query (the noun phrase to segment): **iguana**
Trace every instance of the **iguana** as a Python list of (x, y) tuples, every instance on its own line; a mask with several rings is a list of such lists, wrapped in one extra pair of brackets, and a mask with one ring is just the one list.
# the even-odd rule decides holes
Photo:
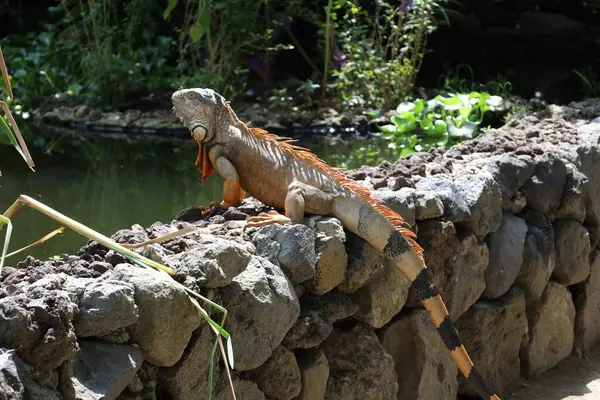
[(245, 197), (246, 192), (267, 205), (284, 211), (285, 216), (273, 211), (249, 218), (247, 226), (262, 226), (270, 224), (302, 223), (305, 213), (335, 216), (342, 222), (345, 228), (359, 236), (389, 257), (407, 278), (415, 289), (451, 356), (466, 379), (483, 399), (500, 400), (476, 370), (450, 318), (446, 307), (433, 282), (424, 261), (421, 247), (415, 241), (416, 237), (401, 216), (382, 204), (371, 195), (370, 191), (345, 176), (342, 170), (330, 167), (307, 149), (295, 145), (291, 139), (277, 136), (259, 128), (252, 128), (238, 119), (229, 104), (221, 95), (210, 89), (180, 89), (172, 95), (173, 110), (176, 116), (184, 123), (199, 146), (196, 164), (200, 168), (202, 182), (216, 171), (224, 181), (223, 199), (220, 203), (212, 202), (211, 206), (219, 205), (225, 208), (236, 205)]

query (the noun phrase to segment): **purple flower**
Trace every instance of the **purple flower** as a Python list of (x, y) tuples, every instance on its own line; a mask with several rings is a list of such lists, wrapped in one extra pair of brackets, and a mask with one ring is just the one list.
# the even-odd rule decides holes
[(408, 11), (413, 5), (413, 0), (403, 0), (402, 10), (404, 11)]
[(248, 68), (251, 70), (261, 70), (263, 65), (262, 60), (258, 58), (254, 57), (255, 58), (251, 58), (248, 62)]
[(291, 23), (291, 21), (287, 21), (283, 23), (283, 27), (286, 29), (290, 29)]
[(347, 55), (344, 54), (340, 55), (335, 54), (332, 56), (332, 60), (335, 68), (339, 68), (347, 58)]

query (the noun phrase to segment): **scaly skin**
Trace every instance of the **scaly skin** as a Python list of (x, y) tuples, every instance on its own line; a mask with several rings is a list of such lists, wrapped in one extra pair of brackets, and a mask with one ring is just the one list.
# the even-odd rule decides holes
[(307, 150), (291, 144), (289, 139), (276, 137), (260, 129), (250, 128), (239, 120), (222, 96), (209, 89), (183, 89), (173, 93), (172, 100), (175, 114), (184, 122), (199, 145), (199, 154), (196, 162), (202, 173), (203, 181), (215, 171), (224, 179), (223, 200), (220, 205), (226, 208), (239, 203), (244, 197), (246, 192), (267, 205), (284, 210), (285, 216), (275, 212), (263, 213), (248, 220), (248, 226), (262, 226), (275, 223), (280, 224), (301, 223), (305, 213), (335, 216), (342, 222), (345, 228), (361, 237), (390, 258), (412, 284), (457, 366), (477, 392), (483, 399), (500, 400), (477, 372), (457, 333), (442, 299), (434, 285), (422, 257), (422, 250), (414, 240), (415, 234), (406, 228), (402, 217), (373, 199), (368, 191), (344, 176), (341, 171), (330, 167)]

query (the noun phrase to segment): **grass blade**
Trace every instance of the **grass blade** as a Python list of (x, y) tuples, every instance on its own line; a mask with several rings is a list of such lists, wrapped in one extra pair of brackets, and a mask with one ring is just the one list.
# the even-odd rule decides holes
[(62, 233), (65, 228), (66, 227), (62, 226), (61, 227), (51, 232), (43, 237), (32, 243), (22, 248), (12, 252), (11, 253), (6, 255), (6, 258), (10, 257), (28, 249), (37, 245), (41, 244), (55, 236)]
[(3, 217), (5, 216), (0, 215), (0, 222), (7, 225), (7, 228), (3, 247), (2, 254), (0, 257), (0, 276), (2, 273), (3, 268), (5, 263), (6, 253), (7, 253), (11, 235), (12, 233), (12, 224), (9, 218)]
[(6, 88), (10, 99), (14, 98), (12, 91), (6, 65), (5, 62), (1, 46), (0, 47), (0, 70), (2, 74), (4, 82), (4, 84)]

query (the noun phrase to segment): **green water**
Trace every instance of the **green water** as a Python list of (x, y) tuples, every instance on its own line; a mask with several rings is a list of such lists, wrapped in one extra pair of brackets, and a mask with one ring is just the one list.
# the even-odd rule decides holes
[[(0, 146), (0, 213), (7, 209), (21, 193), (38, 200), (60, 212), (108, 236), (119, 230), (137, 223), (145, 227), (157, 221), (170, 222), (179, 211), (188, 205), (207, 205), (213, 200), (221, 200), (222, 181), (215, 173), (202, 186), (198, 170), (194, 164), (197, 148), (193, 141), (176, 139), (159, 141), (112, 139), (100, 139), (104, 134), (100, 133), (88, 139), (77, 139), (70, 135), (59, 135), (30, 147), (36, 166), (36, 172), (31, 172), (12, 146)], [(394, 159), (385, 142), (379, 138), (359, 139), (348, 137), (343, 139), (320, 136), (314, 136), (297, 143), (309, 148), (331, 165), (356, 168), (363, 164), (374, 164), (383, 159)], [(60, 226), (57, 222), (32, 209), (24, 208), (12, 220), (14, 228), (9, 250), (21, 248)], [(85, 244), (87, 239), (67, 229), (64, 233), (41, 245), (8, 259), (8, 264), (13, 265), (27, 254), (43, 259), (64, 253), (72, 253)], [(0, 244), (4, 239), (5, 229), (0, 234)], [(39, 143), (42, 135), (36, 135)]]

